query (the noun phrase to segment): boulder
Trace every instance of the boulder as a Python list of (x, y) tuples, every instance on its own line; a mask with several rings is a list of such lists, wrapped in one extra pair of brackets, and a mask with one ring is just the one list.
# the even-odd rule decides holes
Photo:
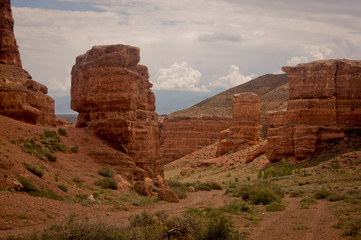
[(8, 189), (12, 190), (13, 191), (21, 191), (24, 187), (17, 179), (13, 178), (7, 178), (5, 182), (6, 185)]
[(107, 141), (113, 145), (118, 149), (132, 158), (136, 166), (144, 170), (149, 177), (163, 176), (163, 164), (160, 158), (159, 141), (158, 116), (155, 112), (155, 98), (151, 89), (152, 85), (149, 81), (149, 76), (147, 67), (142, 65), (138, 65), (140, 48), (118, 44), (120, 45), (95, 46), (84, 54), (77, 57), (76, 62), (72, 69), (71, 100), (71, 108), (79, 113), (77, 121), (77, 127), (87, 127), (99, 137)]
[(153, 179), (153, 182), (158, 188), (163, 189), (169, 189), (169, 186), (166, 180), (164, 179), (159, 175), (157, 177)]
[(121, 175), (118, 174), (114, 176), (114, 179), (117, 183), (117, 190), (121, 192), (126, 192), (130, 190), (131, 189), (131, 185), (126, 179), (121, 176)]
[(357, 60), (336, 59), (322, 60), (309, 63), (301, 64), (292, 67), (288, 66), (281, 69), (288, 74), (289, 80), (289, 98), (287, 111), (269, 113), (268, 116), (270, 128), (268, 130), (268, 142), (266, 152), (267, 158), (271, 161), (278, 161), (284, 157), (298, 160), (309, 159), (329, 142), (344, 137), (348, 131), (355, 129), (361, 129), (361, 61)]
[(138, 193), (142, 195), (148, 196), (152, 196), (152, 185), (149, 183), (142, 181), (137, 181), (134, 185), (134, 190)]
[(227, 137), (225, 139), (221, 140), (218, 146), (216, 156), (219, 156), (228, 152), (235, 150), (240, 149), (257, 144), (260, 140), (259, 133), (260, 109), (260, 101), (258, 95), (254, 93), (248, 92), (243, 93), (235, 94), (232, 100), (232, 119), (231, 126), (228, 131), (222, 132), (222, 135)]
[(188, 188), (188, 192), (195, 192), (195, 188), (193, 186), (189, 186)]
[(169, 189), (160, 189), (158, 193), (158, 200), (165, 201), (171, 203), (179, 203), (179, 198), (177, 194), (171, 190)]

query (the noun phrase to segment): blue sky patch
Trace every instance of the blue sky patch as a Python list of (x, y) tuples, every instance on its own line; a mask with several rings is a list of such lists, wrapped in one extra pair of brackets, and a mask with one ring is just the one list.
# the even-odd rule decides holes
[(12, 0), (11, 4), (16, 7), (20, 7), (39, 8), (45, 9), (60, 10), (83, 11), (85, 11), (103, 12), (103, 10), (95, 7), (93, 5), (95, 4), (88, 2), (64, 2), (56, 0), (30, 0), (32, 1), (26, 0)]

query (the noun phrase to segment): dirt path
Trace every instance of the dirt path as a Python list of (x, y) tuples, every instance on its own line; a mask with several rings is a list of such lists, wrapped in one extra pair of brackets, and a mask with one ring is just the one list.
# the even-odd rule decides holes
[(300, 203), (301, 198), (293, 198), (285, 197), (284, 202), (287, 206), (285, 210), (280, 212), (264, 212), (263, 219), (252, 232), (249, 238), (251, 240), (259, 240), (257, 239), (268, 240), (314, 240), (324, 239), (331, 240), (335, 240), (339, 239), (340, 233), (338, 230), (332, 227), (332, 223), (336, 221), (328, 209), (326, 201), (319, 200), (316, 204), (310, 205), (308, 209), (302, 209)]

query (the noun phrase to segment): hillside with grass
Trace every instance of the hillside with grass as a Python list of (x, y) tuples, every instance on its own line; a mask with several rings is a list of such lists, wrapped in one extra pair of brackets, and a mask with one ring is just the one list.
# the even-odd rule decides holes
[(232, 116), (232, 98), (234, 94), (244, 92), (253, 92), (260, 95), (262, 116), (264, 116), (265, 111), (278, 110), (285, 108), (288, 98), (288, 78), (286, 74), (267, 74), (254, 79), (248, 82), (232, 88), (220, 93), (197, 104), (189, 108), (175, 112), (167, 116), (169, 118), (180, 116), (190, 117), (195, 116)]

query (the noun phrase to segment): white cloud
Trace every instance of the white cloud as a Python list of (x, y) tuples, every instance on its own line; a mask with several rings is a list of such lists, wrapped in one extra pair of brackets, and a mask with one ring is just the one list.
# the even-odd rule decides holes
[(325, 59), (331, 55), (332, 54), (332, 50), (328, 47), (327, 46), (323, 46), (307, 45), (309, 46), (304, 46), (305, 51), (310, 54), (313, 59), (314, 60), (318, 60)]
[(204, 85), (200, 85), (200, 80), (202, 76), (201, 72), (190, 67), (188, 63), (183, 60), (180, 64), (176, 63), (172, 64), (169, 68), (160, 68), (156, 76), (154, 83), (154, 90), (177, 90), (197, 92), (209, 92), (209, 89)]
[(298, 64), (300, 63), (304, 63), (309, 61), (307, 57), (303, 56), (295, 56), (293, 57), (287, 61), (287, 65), (289, 66), (293, 66)]
[(254, 75), (248, 75), (246, 76), (241, 74), (238, 67), (234, 65), (231, 65), (230, 69), (229, 67), (228, 75), (219, 77), (218, 79), (214, 81), (209, 83), (209, 87), (213, 89), (217, 88), (221, 88), (225, 89), (233, 87), (242, 84), (251, 80), (256, 76)]

